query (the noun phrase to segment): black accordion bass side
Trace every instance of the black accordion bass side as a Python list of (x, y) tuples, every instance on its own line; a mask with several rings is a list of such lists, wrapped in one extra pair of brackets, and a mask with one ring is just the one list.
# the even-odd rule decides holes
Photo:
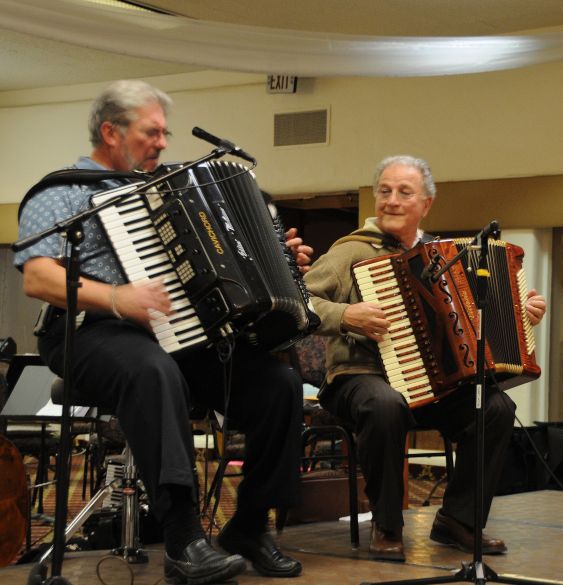
[[(354, 279), (361, 298), (379, 303), (393, 325), (378, 346), (385, 374), (390, 385), (403, 394), (412, 408), (435, 400), (476, 378), (478, 315), (476, 303), (478, 252), (470, 250), (435, 282), (423, 277), (423, 270), (432, 263), (440, 268), (471, 242), (467, 239), (441, 240), (419, 245), (406, 253), (383, 256), (357, 263), (353, 268)], [(523, 264), (524, 251), (520, 247), (503, 241), (489, 240), (488, 261), (490, 276), (485, 314), (486, 320), (486, 372), (503, 390), (534, 380), (540, 376), (540, 369), (536, 362), (533, 330), (525, 309), (527, 293)]]
[[(169, 316), (155, 314), (151, 324), (158, 341), (166, 351), (172, 353), (204, 344), (211, 344), (228, 335), (243, 336), (251, 344), (269, 350), (287, 347), (316, 328), (319, 320), (312, 308), (306, 288), (293, 256), (285, 245), (284, 228), (272, 205), (267, 204), (251, 171), (238, 163), (214, 161), (201, 164), (166, 178), (175, 165), (161, 166), (155, 172), (151, 181), (162, 176), (163, 180), (147, 191), (129, 196), (121, 204), (101, 210), (99, 215), (127, 278), (132, 282), (148, 278), (162, 278), (173, 302), (174, 313)], [(97, 205), (115, 195), (115, 190), (92, 197), (92, 204)]]

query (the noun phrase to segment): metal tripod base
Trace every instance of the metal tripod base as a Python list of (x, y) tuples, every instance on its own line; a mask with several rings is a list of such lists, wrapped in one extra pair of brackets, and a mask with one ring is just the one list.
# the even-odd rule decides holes
[(489, 581), (517, 585), (563, 585), (562, 581), (539, 579), (525, 577), (521, 577), (516, 575), (499, 575), (485, 564), (481, 562), (474, 562), (468, 563), (462, 562), (462, 569), (453, 575), (438, 576), (426, 578), (412, 579), (381, 582), (363, 582), (359, 585), (426, 585), (446, 583), (467, 582), (475, 583), (477, 585), (484, 585)]
[(28, 578), (27, 585), (71, 585), (71, 583), (62, 576), (55, 576), (47, 578), (48, 569), (45, 565), (37, 564), (33, 566), (33, 567)]
[[(81, 528), (94, 511), (97, 505), (105, 496), (110, 494), (121, 482), (122, 490), (122, 525), (121, 542), (122, 546), (111, 551), (114, 554), (120, 556), (130, 563), (143, 563), (148, 562), (148, 557), (142, 552), (139, 536), (139, 527), (137, 475), (136, 468), (130, 448), (126, 444), (123, 478), (113, 480), (96, 493), (90, 501), (67, 526), (64, 535), (66, 542)], [(54, 544), (43, 553), (38, 562), (41, 566), (52, 554), (54, 550)]]
[(111, 554), (120, 557), (130, 564), (139, 564), (148, 563), (148, 557), (142, 549), (132, 549), (124, 547), (120, 547), (118, 548), (112, 549)]
[(139, 507), (137, 473), (133, 457), (128, 444), (125, 450), (125, 458), (122, 482), (122, 518), (121, 547), (113, 549), (111, 553), (122, 558), (130, 564), (139, 564), (148, 562), (148, 556), (142, 551), (139, 535)]
[[(421, 585), (428, 585), (438, 583), (472, 582), (479, 584), (484, 585), (488, 579), (495, 581), (498, 579), (497, 574), (482, 563), (468, 563), (462, 562), (462, 569), (453, 575), (448, 575), (408, 580), (402, 580), (383, 582), (387, 585), (412, 585), (416, 584)], [(364, 582), (359, 585), (376, 585), (372, 583)]]
[[(91, 500), (69, 524), (66, 528), (64, 535), (66, 542), (79, 530), (94, 511), (98, 502), (115, 489), (115, 483), (119, 480), (115, 480), (105, 486), (95, 494)], [(52, 555), (54, 548), (54, 544), (43, 553), (38, 562), (42, 564)]]

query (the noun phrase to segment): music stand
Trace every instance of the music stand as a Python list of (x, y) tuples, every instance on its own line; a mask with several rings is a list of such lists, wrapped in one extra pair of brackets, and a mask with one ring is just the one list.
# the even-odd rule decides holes
[(483, 396), (486, 385), (485, 357), (486, 337), (486, 312), (489, 271), (488, 266), (488, 241), (491, 236), (498, 238), (500, 227), (497, 221), (493, 220), (464, 248), (440, 269), (438, 264), (439, 258), (435, 258), (423, 272), (423, 277), (428, 277), (433, 284), (475, 245), (479, 250), (479, 259), (477, 273), (476, 303), (478, 312), (476, 378), (475, 389), (475, 423), (476, 427), (475, 440), (476, 451), (474, 508), (474, 540), (473, 561), (468, 564), (462, 563), (462, 568), (453, 575), (424, 578), (380, 582), (376, 583), (363, 582), (359, 585), (428, 585), (441, 583), (472, 582), (479, 585), (484, 585), (488, 581), (518, 585), (553, 585), (555, 581), (544, 581), (532, 578), (499, 575), (482, 561), (483, 512), (484, 422)]

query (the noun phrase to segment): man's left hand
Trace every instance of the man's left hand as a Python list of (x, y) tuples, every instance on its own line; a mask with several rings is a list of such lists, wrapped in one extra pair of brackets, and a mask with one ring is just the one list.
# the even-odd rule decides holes
[(304, 244), (302, 238), (297, 236), (297, 228), (290, 228), (285, 234), (286, 241), (285, 242), (286, 246), (290, 249), (294, 256), (297, 264), (302, 274), (310, 270), (311, 257), (314, 252), (313, 248)]
[(546, 300), (544, 296), (538, 294), (535, 288), (529, 291), (525, 307), (528, 316), (532, 325), (534, 326), (540, 323), (546, 311)]

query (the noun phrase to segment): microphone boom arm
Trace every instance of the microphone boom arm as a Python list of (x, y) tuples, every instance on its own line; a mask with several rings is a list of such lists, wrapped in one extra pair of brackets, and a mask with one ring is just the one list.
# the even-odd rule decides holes
[(196, 137), (208, 142), (218, 147), (219, 150), (222, 150), (222, 154), (231, 154), (247, 161), (256, 166), (257, 162), (256, 159), (242, 149), (237, 146), (231, 141), (217, 137), (196, 126), (192, 130), (192, 134)]
[(432, 283), (436, 283), (443, 274), (447, 271), (460, 259), (465, 256), (472, 247), (476, 245), (487, 245), (488, 238), (492, 235), (494, 237), (499, 237), (497, 235), (500, 231), (500, 225), (496, 220), (492, 220), (482, 231), (478, 233), (468, 245), (461, 249), (459, 253), (438, 270), (433, 272), (433, 266), (437, 266), (433, 262), (423, 270), (429, 278)]

